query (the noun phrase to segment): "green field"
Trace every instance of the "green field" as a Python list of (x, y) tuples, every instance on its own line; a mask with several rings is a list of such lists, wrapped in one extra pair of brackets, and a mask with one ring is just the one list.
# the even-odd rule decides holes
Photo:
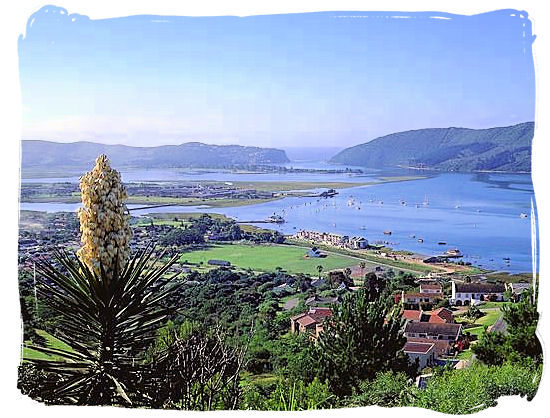
[(192, 251), (181, 255), (180, 262), (201, 263), (206, 264), (208, 260), (212, 259), (229, 261), (232, 265), (245, 269), (251, 268), (256, 271), (274, 271), (279, 267), (290, 273), (304, 273), (312, 275), (318, 275), (317, 265), (323, 265), (323, 275), (330, 270), (350, 267), (359, 263), (360, 259), (338, 254), (330, 254), (325, 258), (305, 258), (307, 248), (287, 245), (267, 245), (227, 244), (229, 245), (216, 245), (206, 250)]
[[(72, 351), (71, 347), (45, 331), (37, 329), (34, 331), (40, 336), (44, 338), (46, 342), (46, 347), (50, 348), (63, 350)], [(26, 347), (22, 347), (22, 356), (23, 360), (29, 360), (33, 359), (44, 360), (57, 360), (61, 359), (57, 356), (48, 354)]]

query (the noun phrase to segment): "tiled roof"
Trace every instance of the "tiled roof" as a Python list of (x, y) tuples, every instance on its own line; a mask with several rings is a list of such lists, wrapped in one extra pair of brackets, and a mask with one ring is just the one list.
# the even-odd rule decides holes
[(414, 292), (404, 293), (404, 298), (412, 297), (419, 298), (417, 297), (426, 298), (443, 298), (443, 294), (441, 293), (426, 293)]
[(505, 292), (505, 287), (503, 284), (479, 283), (461, 283), (455, 282), (455, 286), (456, 292), (463, 293), (501, 293)]
[(410, 320), (415, 320), (419, 321), (421, 317), (422, 311), (418, 310), (404, 310), (402, 316), (403, 319)]
[(429, 322), (443, 322), (450, 323), (454, 321), (453, 315), (451, 310), (447, 308), (441, 307), (431, 312), (430, 318)]
[(442, 335), (453, 336), (457, 337), (461, 329), (461, 324), (443, 323), (421, 322), (408, 322), (405, 328), (405, 333), (423, 333), (431, 335)]
[(423, 342), (417, 342), (407, 341), (407, 342), (404, 347), (403, 351), (407, 353), (427, 354), (427, 353), (435, 347), (435, 343)]
[(446, 340), (434, 340), (426, 338), (412, 337), (408, 338), (407, 337), (407, 342), (414, 342), (431, 343), (435, 345), (436, 356), (440, 356), (446, 354), (450, 347), (450, 342)]
[(442, 288), (441, 285), (437, 284), (422, 284), (420, 285), (421, 289), (439, 290), (443, 289)]

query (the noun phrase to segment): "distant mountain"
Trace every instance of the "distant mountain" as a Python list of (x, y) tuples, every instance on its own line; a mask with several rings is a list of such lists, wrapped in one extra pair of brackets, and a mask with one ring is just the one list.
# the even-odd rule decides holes
[(97, 156), (103, 153), (107, 155), (114, 167), (131, 167), (152, 168), (175, 167), (191, 167), (218, 168), (235, 166), (258, 165), (290, 162), (284, 151), (270, 148), (249, 147), (233, 145), (211, 145), (195, 142), (186, 143), (179, 145), (169, 145), (153, 147), (136, 147), (121, 145), (110, 145), (88, 142), (63, 143), (44, 141), (26, 141), (22, 142), (22, 169), (62, 167), (70, 167), (87, 168), (92, 165)]
[(369, 142), (346, 149), (332, 157), (329, 162), (349, 165), (379, 168), (399, 165), (431, 168), (444, 171), (486, 171), (531, 172), (531, 146), (534, 133), (534, 122), (526, 122), (514, 126), (485, 129), (445, 128), (423, 129), (396, 133), (377, 138)]

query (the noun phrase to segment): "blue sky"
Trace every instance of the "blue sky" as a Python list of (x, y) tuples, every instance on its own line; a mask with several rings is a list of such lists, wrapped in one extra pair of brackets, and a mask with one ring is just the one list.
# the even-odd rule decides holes
[(526, 13), (510, 10), (468, 17), (436, 13), (391, 13), (339, 12), (243, 17), (186, 17), (136, 16), (96, 21), (49, 5), (30, 17), (25, 35), (19, 41), (20, 74), (23, 105), (23, 138), (63, 141), (88, 140), (144, 146), (194, 141), (280, 147), (347, 146), (365, 142), (379, 136), (403, 130), (455, 126), (475, 128), (502, 126), (534, 120), (535, 89), (531, 25)]

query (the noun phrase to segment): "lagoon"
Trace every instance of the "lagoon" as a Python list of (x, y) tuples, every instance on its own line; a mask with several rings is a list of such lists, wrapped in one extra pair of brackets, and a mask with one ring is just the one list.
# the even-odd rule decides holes
[[(440, 254), (450, 248), (458, 248), (464, 255), (463, 260), (486, 269), (506, 271), (513, 273), (533, 271), (531, 239), (532, 223), (536, 215), (533, 186), (529, 174), (472, 173), (429, 173), (427, 179), (362, 186), (340, 190), (333, 199), (292, 197), (255, 205), (207, 209), (203, 207), (173, 206), (132, 211), (135, 215), (156, 212), (211, 212), (224, 214), (242, 221), (262, 220), (273, 214), (281, 215), (285, 220), (284, 224), (264, 224), (270, 228), (289, 235), (301, 229), (309, 229), (349, 235), (363, 236), (371, 242), (387, 242), (389, 246), (428, 255)], [(242, 174), (219, 171), (201, 172), (197, 174), (174, 170), (158, 171), (142, 170), (122, 173), (124, 181), (170, 180), (265, 181), (336, 181), (363, 182), (386, 176), (427, 174), (403, 170), (395, 170), (357, 175), (340, 174), (296, 173)], [(21, 210), (60, 211), (75, 211), (79, 204), (43, 203), (21, 203)], [(130, 210), (142, 205), (129, 205)], [(519, 217), (521, 213), (527, 214), (526, 218)], [(391, 235), (383, 234), (391, 230)]]

